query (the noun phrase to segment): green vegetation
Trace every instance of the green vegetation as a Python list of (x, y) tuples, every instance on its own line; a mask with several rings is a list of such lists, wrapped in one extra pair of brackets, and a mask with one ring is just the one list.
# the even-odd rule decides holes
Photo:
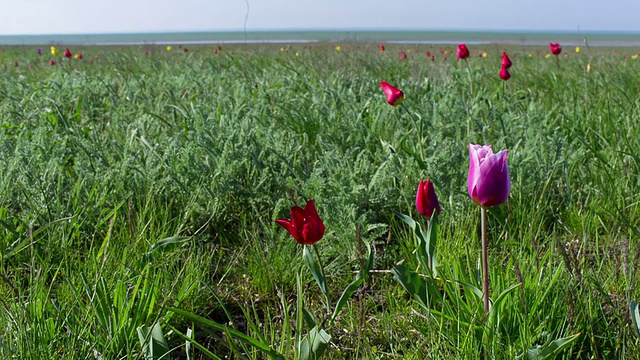
[[(273, 220), (289, 217), (289, 208), (313, 198), (327, 231), (317, 245), (333, 305), (367, 260), (367, 247), (374, 249), (374, 267), (333, 321), (323, 327), (331, 336), (325, 359), (454, 358), (532, 358), (570, 339), (558, 352), (561, 359), (635, 359), (640, 343), (629, 308), (638, 298), (640, 183), (640, 60), (631, 59), (632, 49), (583, 48), (579, 54), (566, 47), (558, 62), (545, 56), (547, 48), (509, 46), (512, 79), (504, 83), (499, 77), (501, 47), (471, 47), (469, 62), (456, 62), (454, 45), (445, 62), (438, 46), (408, 45), (408, 59), (399, 62), (400, 47), (389, 45), (382, 55), (375, 44), (342, 44), (338, 52), (333, 45), (253, 46), (225, 47), (214, 54), (213, 47), (163, 48), (122, 47), (83, 48), (84, 60), (57, 58), (51, 67), (48, 48), (39, 57), (33, 48), (8, 48), (0, 54), (0, 302), (0, 359), (151, 358), (156, 350), (173, 358), (237, 358), (294, 357), (302, 300), (318, 319), (331, 311), (302, 259), (303, 248)], [(486, 325), (483, 320), (480, 269), (480, 211), (466, 192), (469, 142), (507, 148), (512, 187), (509, 202), (488, 211), (491, 290), (495, 311)], [(395, 213), (407, 214), (419, 221), (414, 199), (419, 180), (432, 178), (441, 204), (437, 252), (439, 281), (432, 290), (439, 301), (426, 305), (393, 280), (419, 268), (413, 231)], [(383, 79), (405, 91), (405, 108), (388, 106), (378, 83)]]

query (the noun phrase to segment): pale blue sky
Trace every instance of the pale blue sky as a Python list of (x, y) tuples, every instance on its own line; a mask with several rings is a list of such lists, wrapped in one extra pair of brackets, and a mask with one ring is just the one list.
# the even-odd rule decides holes
[[(498, 0), (443, 0), (437, 1), (413, 0), (249, 0), (248, 30), (331, 29), (359, 29), (484, 30), (588, 31), (613, 31), (640, 32), (640, 1), (636, 0)], [(245, 0), (4, 0), (0, 14), (0, 35), (137, 32), (201, 31), (242, 30), (247, 9)]]

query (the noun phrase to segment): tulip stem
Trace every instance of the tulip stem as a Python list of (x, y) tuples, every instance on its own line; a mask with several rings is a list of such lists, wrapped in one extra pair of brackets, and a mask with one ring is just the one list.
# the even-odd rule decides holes
[(482, 248), (482, 256), (483, 278), (483, 293), (484, 307), (485, 315), (488, 315), (489, 311), (489, 284), (488, 261), (488, 251), (486, 230), (487, 226), (486, 221), (486, 210), (483, 206), (481, 209), (481, 226)]
[[(315, 253), (318, 265), (322, 278), (326, 280), (324, 269), (319, 252), (315, 244), (311, 246)], [(329, 297), (328, 290), (326, 287), (326, 282), (325, 284), (325, 288), (327, 292), (324, 292), (325, 300), (326, 300), (327, 312), (330, 313), (331, 311), (331, 302)]]
[(466, 105), (468, 118), (467, 121), (467, 137), (471, 136), (470, 135), (471, 112), (470, 107), (470, 102), (473, 101), (473, 81), (471, 72), (470, 67), (466, 58), (462, 60), (464, 60), (466, 65), (466, 70), (468, 74), (469, 80), (470, 93), (469, 94), (469, 101), (467, 101)]
[[(423, 146), (423, 131), (422, 118), (419, 125), (414, 116), (404, 104), (402, 102), (401, 106), (409, 115), (412, 120), (414, 124), (414, 126), (418, 132), (419, 140), (418, 142), (420, 154), (420, 158), (424, 163), (425, 156)], [(425, 164), (420, 164), (423, 165)]]

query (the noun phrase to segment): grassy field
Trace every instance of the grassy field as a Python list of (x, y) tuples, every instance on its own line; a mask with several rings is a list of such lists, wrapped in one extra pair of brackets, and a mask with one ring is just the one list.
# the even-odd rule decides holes
[[(640, 299), (638, 287), (640, 186), (640, 65), (633, 48), (565, 48), (558, 62), (545, 47), (470, 46), (469, 62), (455, 61), (455, 46), (389, 45), (382, 55), (375, 44), (342, 43), (338, 52), (333, 45), (226, 46), (214, 53), (214, 46), (179, 48), (109, 47), (71, 48), (84, 54), (83, 60), (36, 54), (36, 47), (9, 47), (0, 54), (0, 293), (0, 359), (100, 359), (151, 358), (150, 352), (169, 349), (168, 359), (297, 357), (300, 350), (296, 342), (313, 328), (305, 307), (331, 338), (324, 359), (476, 359), (481, 358), (638, 359), (640, 341), (630, 315), (630, 302)], [(480, 259), (480, 208), (467, 196), (468, 143), (493, 145), (495, 150), (507, 149), (512, 188), (508, 202), (489, 211), (491, 294), (494, 304), (488, 321), (483, 313)], [(335, 318), (302, 259), (303, 247), (273, 220), (289, 217), (289, 208), (313, 198), (327, 230), (315, 247), (326, 274), (329, 299), (334, 305), (373, 252), (373, 267)], [(414, 233), (395, 213), (403, 213), (422, 223), (414, 204), (419, 179), (432, 179), (442, 206), (437, 250), (438, 278), (430, 278), (418, 264)], [(427, 303), (394, 280), (393, 268), (434, 284)], [(405, 91), (405, 108), (388, 106), (378, 83), (383, 79)], [(499, 80), (501, 51), (507, 50), (513, 62), (510, 81)], [(400, 50), (407, 51), (407, 59), (399, 61)]]

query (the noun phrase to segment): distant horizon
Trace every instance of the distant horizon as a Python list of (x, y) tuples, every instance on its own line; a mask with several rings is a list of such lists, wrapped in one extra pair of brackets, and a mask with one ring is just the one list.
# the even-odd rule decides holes
[(394, 33), (398, 32), (417, 33), (480, 33), (525, 34), (554, 34), (569, 35), (573, 34), (578, 35), (585, 34), (640, 35), (640, 30), (533, 30), (511, 29), (464, 29), (444, 28), (440, 29), (430, 28), (357, 28), (336, 28), (332, 29), (324, 28), (299, 28), (249, 29), (245, 30), (241, 29), (222, 29), (204, 30), (200, 29), (188, 30), (166, 30), (132, 31), (94, 32), (43, 33), (7, 34), (0, 34), (0, 37), (61, 36), (78, 36), (123, 35), (166, 34), (200, 34), (223, 33), (322, 33), (357, 32)]

